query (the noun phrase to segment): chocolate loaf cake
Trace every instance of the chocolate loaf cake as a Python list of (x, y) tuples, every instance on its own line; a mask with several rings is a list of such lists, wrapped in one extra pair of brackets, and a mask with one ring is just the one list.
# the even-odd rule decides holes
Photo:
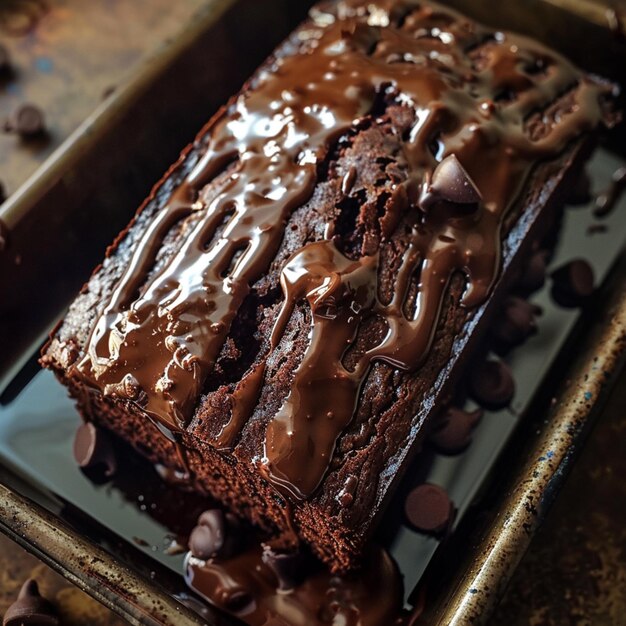
[(581, 73), (556, 53), (526, 38), (490, 30), (440, 5), (406, 0), (345, 0), (321, 4), (200, 133), (156, 187), (127, 228), (117, 238), (51, 338), (41, 360), (68, 387), (85, 419), (116, 432), (150, 459), (180, 472), (194, 489), (215, 496), (240, 515), (289, 543), (302, 539), (336, 572), (354, 566), (390, 495), (420, 445), (429, 418), (461, 374), (494, 308), (536, 241), (555, 219), (559, 196), (585, 157), (588, 140), (598, 126), (611, 121), (612, 86)]

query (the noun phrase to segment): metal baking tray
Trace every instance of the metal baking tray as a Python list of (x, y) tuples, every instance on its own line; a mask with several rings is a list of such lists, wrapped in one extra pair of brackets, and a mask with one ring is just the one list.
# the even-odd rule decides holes
[[(153, 468), (133, 454), (121, 455), (127, 470), (111, 483), (95, 486), (75, 467), (70, 446), (79, 416), (50, 372), (39, 372), (34, 359), (42, 339), (101, 255), (101, 246), (112, 238), (138, 205), (143, 184), (157, 179), (172, 158), (156, 132), (134, 133), (138, 111), (144, 124), (155, 132), (168, 116), (192, 121), (179, 137), (187, 140), (304, 14), (308, 2), (215, 0), (143, 69), (98, 110), (0, 211), (0, 219), (10, 228), (9, 253), (0, 257), (0, 529), (133, 624), (175, 625), (236, 623), (197, 601), (182, 580), (182, 557), (167, 554), (167, 542), (177, 533), (184, 534), (205, 502), (161, 484)], [(533, 298), (544, 308), (539, 334), (510, 356), (518, 391), (510, 410), (486, 414), (468, 451), (459, 457), (421, 459), (420, 478), (447, 486), (458, 511), (453, 534), (442, 544), (387, 521), (380, 532), (403, 571), (408, 605), (419, 607), (414, 618), (425, 625), (484, 623), (563, 481), (623, 359), (626, 345), (626, 270), (624, 218), (625, 201), (603, 221), (608, 231), (589, 236), (587, 229), (594, 220), (589, 207), (568, 208), (553, 264), (581, 255), (591, 260), (601, 289), (584, 311), (561, 309), (552, 304), (546, 288)], [(484, 21), (533, 34), (568, 52), (579, 64), (625, 83), (626, 47), (600, 3), (536, 0), (530, 4), (457, 1), (451, 3)], [(601, 145), (589, 165), (595, 190), (604, 189), (613, 171), (625, 162), (622, 130), (616, 129)], [(197, 58), (216, 59), (193, 108), (185, 86), (192, 76), (199, 81)], [(118, 182), (129, 158), (145, 180), (127, 188)], [(59, 238), (45, 259), (46, 273), (39, 246), (43, 236)], [(173, 521), (171, 513), (185, 507), (190, 519)], [(122, 476), (142, 473), (141, 485), (124, 481)], [(571, 45), (572, 32), (594, 52)], [(154, 150), (167, 153), (168, 163), (155, 163)], [(83, 218), (87, 201), (98, 222)], [(86, 175), (99, 162), (98, 177)], [(16, 254), (26, 261), (14, 264)]]

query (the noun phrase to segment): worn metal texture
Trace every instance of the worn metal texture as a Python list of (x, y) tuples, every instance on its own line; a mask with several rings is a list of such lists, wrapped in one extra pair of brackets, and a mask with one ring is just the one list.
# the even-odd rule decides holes
[(157, 626), (199, 626), (206, 623), (201, 617), (175, 600), (166, 589), (139, 576), (117, 559), (93, 543), (91, 538), (82, 536), (55, 516), (33, 502), (0, 484), (0, 529), (73, 583), (113, 610), (134, 625)]
[[(486, 623), (566, 477), (594, 419), (601, 409), (615, 380), (623, 365), (626, 354), (626, 264), (623, 260), (598, 298), (595, 310), (598, 315), (582, 341), (570, 346), (562, 360), (554, 368), (561, 382), (551, 397), (539, 397), (517, 437), (502, 455), (494, 473), (496, 478), (483, 496), (478, 515), (466, 515), (467, 522), (458, 529), (457, 535), (443, 551), (430, 574), (426, 576), (430, 592), (426, 608), (419, 623), (430, 625), (461, 625)], [(464, 555), (459, 565), (459, 553)]]
[(109, 611), (62, 576), (58, 575), (43, 563), (21, 548), (4, 535), (0, 535), (0, 615), (4, 614), (6, 610), (15, 600), (24, 581), (30, 578), (37, 580), (41, 594), (53, 603), (64, 626), (122, 626), (127, 623)]
[(494, 614), (491, 626), (560, 626), (564, 624), (575, 624), (579, 626), (616, 626), (626, 621), (626, 453), (626, 371), (623, 371), (592, 433), (546, 520), (514, 574), (503, 600)]

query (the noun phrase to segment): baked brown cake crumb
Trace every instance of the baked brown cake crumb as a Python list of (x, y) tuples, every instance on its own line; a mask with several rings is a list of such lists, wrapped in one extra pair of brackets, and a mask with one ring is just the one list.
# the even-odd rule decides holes
[(557, 216), (561, 196), (587, 156), (588, 137), (602, 122), (610, 122), (611, 86), (579, 72), (557, 54), (525, 38), (490, 30), (435, 4), (387, 0), (372, 2), (346, 0), (319, 5), (223, 110), (214, 117), (155, 188), (127, 229), (120, 234), (50, 340), (42, 359), (69, 388), (86, 420), (114, 431), (151, 460), (181, 472), (198, 491), (215, 496), (242, 517), (279, 536), (277, 550), (303, 539), (335, 572), (355, 565), (390, 496), (425, 435), (424, 425), (457, 380), (513, 280)]

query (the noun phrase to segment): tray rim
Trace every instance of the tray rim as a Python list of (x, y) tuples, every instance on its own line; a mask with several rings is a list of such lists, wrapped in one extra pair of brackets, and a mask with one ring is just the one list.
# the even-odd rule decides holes
[(532, 423), (541, 425), (536, 437), (522, 445), (517, 466), (499, 487), (490, 518), (472, 538), (472, 545), (444, 589), (438, 590), (433, 599), (429, 601), (415, 623), (424, 626), (460, 626), (468, 624), (485, 624), (504, 592), (508, 583), (564, 483), (595, 421), (599, 417), (616, 379), (626, 364), (626, 249), (623, 250), (600, 290), (602, 296), (598, 303), (601, 314), (584, 333), (574, 335), (580, 340), (579, 353), (561, 374), (561, 381), (550, 402)]
[(58, 517), (31, 500), (15, 492), (4, 483), (0, 483), (0, 531), (6, 535), (74, 584), (133, 625), (142, 626), (198, 626), (208, 624), (206, 620), (168, 594), (159, 586), (135, 573), (97, 544), (85, 538)]

